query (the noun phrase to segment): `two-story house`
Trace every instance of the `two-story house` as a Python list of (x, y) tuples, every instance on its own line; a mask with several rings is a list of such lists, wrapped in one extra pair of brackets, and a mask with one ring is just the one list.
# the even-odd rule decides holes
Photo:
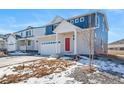
[(12, 52), (13, 51), (17, 51), (32, 52), (37, 52), (38, 50), (38, 41), (37, 37), (39, 36), (43, 36), (41, 35), (45, 32), (42, 31), (45, 31), (43, 27), (34, 27), (28, 26), (26, 29), (13, 33), (9, 35), (8, 34), (7, 40), (7, 44), (8, 48), (7, 46), (8, 51)]
[(108, 25), (107, 21), (106, 16), (104, 13), (98, 12), (94, 12), (96, 13), (91, 13), (83, 15), (76, 16), (68, 19), (65, 19), (61, 17), (55, 17), (55, 18), (52, 22), (45, 26), (46, 30), (45, 35), (38, 38), (39, 44), (39, 49), (38, 49), (40, 54), (44, 55), (61, 54), (72, 54), (76, 55), (77, 54), (81, 54), (85, 55), (89, 54), (90, 45), (92, 45), (92, 53), (97, 54), (105, 54), (107, 53), (108, 35)]
[(122, 40), (119, 40), (109, 43), (108, 48), (108, 52), (109, 54), (120, 55), (124, 55), (124, 39), (120, 39)]

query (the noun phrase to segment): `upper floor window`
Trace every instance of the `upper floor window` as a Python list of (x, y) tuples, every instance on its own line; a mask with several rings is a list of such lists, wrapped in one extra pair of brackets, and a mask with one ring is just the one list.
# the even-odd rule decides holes
[(29, 31), (29, 36), (31, 36), (31, 31)]
[(21, 36), (23, 36), (23, 32), (21, 32)]
[(80, 20), (80, 22), (84, 22), (84, 17), (81, 17)]
[(96, 32), (95, 34), (95, 38), (97, 38)]
[(77, 17), (75, 20), (75, 23), (78, 23), (79, 21), (79, 19)]
[(53, 30), (54, 29), (60, 24), (54, 24), (53, 26)]
[(74, 20), (70, 20), (70, 21), (73, 25), (74, 21)]
[(28, 36), (28, 31), (26, 31), (26, 36)]
[(26, 31), (26, 36), (31, 36), (31, 31)]

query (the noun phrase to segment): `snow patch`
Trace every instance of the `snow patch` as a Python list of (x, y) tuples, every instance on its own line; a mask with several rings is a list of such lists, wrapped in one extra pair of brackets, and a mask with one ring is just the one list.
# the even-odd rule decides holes
[[(124, 75), (124, 65), (113, 63), (115, 62), (109, 61), (95, 60), (93, 61), (93, 65), (97, 67), (99, 69), (107, 71), (111, 71), (119, 73), (123, 75)], [(81, 63), (84, 65), (89, 64), (89, 59), (86, 60), (82, 59), (78, 62)]]

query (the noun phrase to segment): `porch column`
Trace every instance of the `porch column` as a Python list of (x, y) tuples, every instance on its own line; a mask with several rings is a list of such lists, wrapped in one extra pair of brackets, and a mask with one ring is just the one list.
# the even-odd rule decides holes
[(25, 50), (27, 53), (27, 39), (25, 39), (25, 46), (26, 50)]
[(56, 54), (58, 54), (58, 34), (56, 32)]
[(74, 34), (74, 53), (76, 56), (77, 52), (77, 31), (75, 29)]

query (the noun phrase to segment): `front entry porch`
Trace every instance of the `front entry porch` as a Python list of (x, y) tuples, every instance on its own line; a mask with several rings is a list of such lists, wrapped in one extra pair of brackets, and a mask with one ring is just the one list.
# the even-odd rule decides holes
[(78, 54), (78, 50), (77, 52), (78, 48), (77, 46), (78, 46), (77, 36), (77, 32), (73, 31), (71, 32), (61, 33), (57, 33), (56, 36), (56, 54), (67, 54), (74, 55)]
[[(63, 21), (58, 25), (54, 31), (56, 34), (56, 54), (64, 54), (68, 55), (66, 54), (72, 55), (85, 54), (89, 54), (89, 38), (92, 38), (91, 42), (94, 43), (94, 35), (93, 33), (91, 37), (90, 34), (89, 34), (92, 29), (82, 29), (64, 20), (65, 21)], [(59, 48), (59, 43), (58, 43), (60, 40), (60, 46)]]
[(34, 41), (33, 40), (25, 39), (21, 39), (17, 41), (17, 50), (27, 52), (27, 51), (31, 51), (34, 50), (34, 46), (33, 48), (34, 44)]

